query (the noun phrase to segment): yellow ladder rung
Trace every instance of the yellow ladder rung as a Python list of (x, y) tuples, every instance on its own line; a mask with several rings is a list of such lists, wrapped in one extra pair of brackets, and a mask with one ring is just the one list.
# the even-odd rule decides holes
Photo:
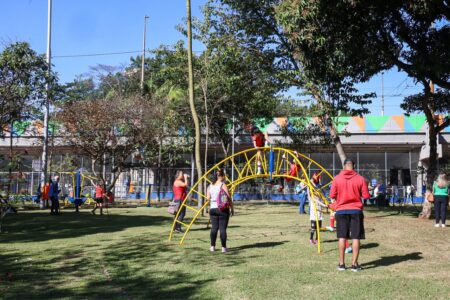
[(194, 211), (194, 212), (198, 212), (198, 210), (193, 207), (185, 205), (186, 207), (187, 208)]
[(186, 227), (189, 227), (189, 225), (178, 220), (176, 220), (176, 222)]

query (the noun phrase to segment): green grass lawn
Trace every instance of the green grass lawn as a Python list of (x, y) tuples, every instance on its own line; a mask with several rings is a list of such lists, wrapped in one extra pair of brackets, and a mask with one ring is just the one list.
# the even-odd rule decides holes
[[(32, 211), (6, 216), (4, 227), (5, 233), (0, 234), (0, 299), (45, 299), (56, 298), (79, 299), (332, 299), (450, 299), (450, 228), (434, 228), (431, 222), (416, 219), (414, 207), (401, 215), (394, 209), (378, 211), (369, 208), (366, 212), (366, 239), (363, 243), (360, 260), (364, 270), (359, 273), (336, 270), (338, 254), (335, 233), (323, 233), (323, 253), (319, 254), (309, 244), (309, 217), (297, 214), (297, 207), (286, 204), (246, 204), (237, 206), (236, 215), (231, 219), (228, 233), (230, 253), (209, 253), (209, 231), (205, 229), (207, 218), (200, 220), (190, 233), (183, 246), (168, 241), (168, 232), (171, 225), (171, 218), (164, 208), (146, 208), (110, 209), (109, 216), (92, 216), (86, 209), (79, 214), (64, 210), (61, 216), (50, 216), (47, 211)], [(12, 277), (7, 279), (6, 272), (12, 272)], [(347, 256), (347, 266), (351, 262)]]

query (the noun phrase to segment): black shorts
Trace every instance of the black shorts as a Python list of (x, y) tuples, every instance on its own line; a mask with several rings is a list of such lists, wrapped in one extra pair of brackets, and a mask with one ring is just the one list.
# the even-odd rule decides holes
[(96, 198), (98, 197), (95, 198), (96, 203), (103, 203), (104, 199), (101, 197)]
[(365, 239), (364, 216), (362, 212), (361, 213), (351, 214), (336, 214), (335, 219), (337, 223), (337, 238), (354, 239)]

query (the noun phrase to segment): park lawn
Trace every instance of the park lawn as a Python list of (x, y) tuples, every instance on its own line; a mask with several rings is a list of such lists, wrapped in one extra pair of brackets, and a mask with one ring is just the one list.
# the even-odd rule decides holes
[[(384, 210), (366, 209), (366, 236), (360, 258), (364, 271), (357, 273), (336, 270), (338, 253), (335, 233), (323, 232), (323, 254), (317, 254), (316, 248), (309, 245), (309, 216), (298, 214), (297, 207), (287, 204), (245, 204), (236, 206), (236, 215), (231, 219), (228, 233), (230, 253), (209, 252), (209, 231), (205, 229), (207, 218), (201, 219), (189, 234), (183, 246), (168, 241), (168, 232), (171, 225), (171, 217), (164, 208), (111, 208), (108, 216), (93, 216), (86, 209), (79, 214), (65, 210), (61, 216), (51, 216), (42, 211), (31, 211), (5, 217), (4, 233), (0, 234), (0, 299), (48, 299), (55, 298), (78, 299), (301, 299), (450, 299), (450, 228), (434, 228), (431, 221), (421, 221), (416, 218), (417, 208), (410, 208), (402, 215), (392, 208)], [(6, 272), (12, 272), (12, 277), (7, 279)], [(346, 263), (350, 266), (350, 256)]]

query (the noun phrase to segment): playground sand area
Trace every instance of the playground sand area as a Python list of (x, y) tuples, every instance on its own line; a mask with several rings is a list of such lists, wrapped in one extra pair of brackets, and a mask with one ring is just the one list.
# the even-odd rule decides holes
[[(369, 207), (365, 213), (366, 239), (362, 244), (360, 263), (364, 268), (363, 272), (337, 271), (338, 255), (335, 233), (322, 232), (323, 250), (320, 255), (314, 246), (309, 245), (309, 215), (299, 215), (297, 206), (286, 204), (245, 204), (236, 205), (236, 216), (231, 218), (228, 232), (230, 253), (209, 252), (209, 232), (206, 228), (207, 218), (201, 218), (192, 228), (182, 246), (177, 243), (181, 235), (175, 235), (172, 242), (167, 241), (172, 219), (165, 208), (111, 208), (106, 216), (94, 216), (86, 209), (78, 214), (65, 209), (60, 216), (50, 216), (47, 211), (20, 211), (18, 215), (8, 215), (4, 221), (4, 233), (0, 234), (0, 299), (50, 299), (54, 298), (77, 299), (301, 299), (448, 299), (450, 292), (450, 228), (434, 228), (431, 220), (423, 221), (416, 218), (419, 208), (410, 207), (400, 215), (395, 207), (381, 210)], [(328, 215), (325, 215), (324, 225), (328, 225)], [(345, 259), (350, 266), (350, 255)]]

